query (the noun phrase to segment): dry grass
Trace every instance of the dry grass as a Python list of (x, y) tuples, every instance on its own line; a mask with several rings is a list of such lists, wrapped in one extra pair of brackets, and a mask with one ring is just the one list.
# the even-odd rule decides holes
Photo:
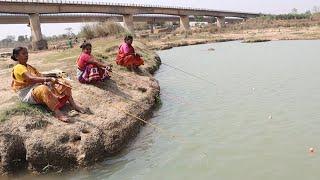
[(82, 28), (79, 34), (84, 38), (87, 39), (91, 39), (95, 38), (113, 36), (117, 36), (122, 35), (128, 33), (124, 27), (117, 23), (112, 21), (105, 21), (107, 22), (103, 22), (94, 24), (88, 24), (82, 27)]
[(290, 19), (286, 20), (280, 19), (275, 19), (263, 17), (256, 18), (247, 20), (247, 21), (234, 24), (227, 25), (227, 26), (228, 27), (223, 30), (224, 32), (233, 31), (245, 30), (254, 29), (265, 29), (270, 28), (291, 27), (304, 27), (319, 26), (320, 24), (320, 16), (319, 14), (315, 14), (309, 18), (305, 19)]
[(95, 36), (94, 31), (92, 25), (87, 24), (82, 27), (80, 33), (78, 34), (86, 39), (93, 39)]
[(43, 106), (37, 105), (32, 105), (24, 103), (19, 102), (17, 105), (11, 108), (5, 110), (0, 113), (0, 122), (3, 122), (9, 119), (14, 116), (20, 115), (33, 116), (39, 115), (42, 116), (46, 115), (50, 115), (51, 113), (48, 109)]

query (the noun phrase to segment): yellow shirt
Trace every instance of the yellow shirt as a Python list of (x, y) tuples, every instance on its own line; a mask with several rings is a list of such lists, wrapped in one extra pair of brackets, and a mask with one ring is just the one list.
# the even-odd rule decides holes
[(26, 72), (28, 72), (28, 70), (26, 66), (21, 64), (16, 64), (18, 65), (15, 65), (13, 69), (13, 73), (14, 79), (18, 82), (19, 82), (23, 83), (24, 81), (23, 74)]
[(24, 79), (23, 74), (27, 72), (34, 76), (41, 76), (41, 75), (36, 69), (29, 65), (26, 66), (21, 64), (18, 64), (13, 67), (13, 69), (12, 73), (13, 79), (12, 86), (13, 90), (17, 91), (18, 90), (25, 88), (33, 84)]

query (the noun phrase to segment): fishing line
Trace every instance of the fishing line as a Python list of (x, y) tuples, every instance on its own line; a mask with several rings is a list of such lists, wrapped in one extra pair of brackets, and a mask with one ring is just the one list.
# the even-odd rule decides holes
[[(180, 142), (185, 142), (181, 140), (183, 139), (178, 138), (178, 136), (173, 134), (158, 126), (141, 118), (136, 116), (131, 113), (121, 109), (117, 107), (113, 107), (120, 111), (144, 123), (145, 124), (150, 126), (154, 128), (159, 132), (164, 135), (170, 138), (170, 139), (177, 140)], [(211, 84), (214, 85), (216, 85), (215, 84), (203, 78), (184, 71), (176, 67), (163, 63), (161, 63), (168, 66), (174, 69), (182, 72), (196, 78)], [(166, 96), (172, 99), (174, 99), (180, 103), (181, 103), (183, 98), (180, 98), (172, 95), (162, 94), (160, 94)], [(123, 78), (127, 77), (126, 76), (113, 72), (111, 73), (114, 74)], [(184, 100), (185, 101), (184, 104), (189, 105), (191, 105), (191, 103)], [(133, 101), (135, 101), (130, 98), (122, 97), (122, 98)], [(132, 81), (137, 82), (137, 80), (136, 79), (132, 79)], [(158, 90), (157, 88), (151, 87), (152, 88)], [(130, 78), (132, 77), (128, 77), (126, 78)]]
[[(185, 141), (181, 139), (180, 140), (179, 136), (173, 134), (167, 131), (159, 126), (156, 125), (141, 118), (127, 111), (121, 109), (115, 106), (111, 106), (113, 107), (119, 111), (123, 112), (128, 115), (144, 123), (145, 124), (150, 126), (154, 128), (159, 132), (164, 135), (168, 137), (170, 139), (176, 140), (182, 143), (183, 142)], [(124, 99), (132, 101), (138, 103), (138, 102), (130, 98), (126, 97), (118, 96), (121, 97)], [(112, 73), (122, 77), (126, 77), (117, 73), (112, 72)]]
[[(169, 95), (169, 93), (163, 89), (160, 90), (164, 93), (162, 93), (160, 92), (161, 95), (166, 97), (170, 99), (174, 99), (177, 102), (181, 104), (190, 105), (191, 105), (191, 102), (186, 100), (184, 99), (186, 98), (180, 97), (177, 95)], [(127, 77), (125, 76), (121, 75), (117, 73), (111, 72), (114, 74), (123, 78)], [(135, 82), (138, 83), (137, 80), (133, 79), (131, 80)], [(153, 89), (158, 90), (157, 88), (151, 87)], [(168, 94), (163, 94), (166, 93)]]
[(195, 75), (186, 71), (183, 70), (177, 67), (164, 63), (162, 63), (162, 64), (172, 68), (176, 70), (184, 73), (195, 78), (199, 79), (208, 83), (212, 85), (216, 86), (216, 84), (212, 82), (197, 75)]
[(176, 140), (182, 143), (185, 142), (182, 139), (178, 138), (178, 136), (171, 133), (167, 131), (159, 126), (156, 125), (141, 118), (127, 111), (121, 109), (115, 106), (112, 106), (119, 111), (123, 112), (128, 115), (144, 123), (145, 124), (150, 126), (154, 128), (159, 132), (164, 135), (171, 139)]

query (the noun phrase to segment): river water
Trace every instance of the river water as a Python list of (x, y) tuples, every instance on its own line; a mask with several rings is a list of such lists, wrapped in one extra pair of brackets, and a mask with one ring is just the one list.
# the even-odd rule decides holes
[[(299, 180), (303, 179), (312, 180), (319, 179), (320, 175), (320, 92), (320, 64), (319, 53), (320, 41), (280, 41), (252, 44), (243, 44), (239, 42), (229, 42), (176, 48), (159, 52), (160, 57), (164, 63), (169, 64), (206, 79), (207, 81), (200, 80), (166, 66), (162, 65), (155, 77), (160, 81), (162, 97), (162, 106), (150, 121), (166, 131), (160, 132), (149, 126), (145, 126), (134, 142), (118, 156), (105, 161), (92, 170), (80, 172), (67, 179), (83, 179), (138, 180), (143, 179), (161, 180), (165, 179), (172, 180), (206, 179), (227, 180), (259, 180), (282, 179)], [(308, 153), (311, 147), (315, 148), (315, 154)], [(216, 51), (207, 51), (213, 47)]]

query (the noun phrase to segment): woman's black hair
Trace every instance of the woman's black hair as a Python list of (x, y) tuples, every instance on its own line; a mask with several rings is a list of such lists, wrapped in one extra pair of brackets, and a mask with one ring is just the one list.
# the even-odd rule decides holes
[(86, 49), (88, 47), (92, 47), (91, 43), (84, 41), (82, 45), (79, 47), (83, 50)]
[(22, 47), (16, 47), (15, 49), (14, 47), (12, 54), (11, 59), (15, 61), (18, 61), (17, 57), (19, 54), (21, 50), (26, 49), (28, 48)]
[(124, 39), (124, 41), (131, 40), (133, 40), (133, 36), (129, 35), (126, 35)]

